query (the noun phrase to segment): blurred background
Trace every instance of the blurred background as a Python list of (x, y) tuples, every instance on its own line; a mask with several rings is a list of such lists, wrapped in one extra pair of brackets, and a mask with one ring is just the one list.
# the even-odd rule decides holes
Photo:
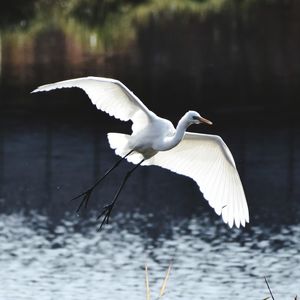
[[(269, 295), (263, 277), (267, 276), (276, 299), (290, 299), (300, 292), (300, 224), (299, 184), (300, 174), (300, 121), (299, 116), (300, 80), (300, 2), (296, 0), (32, 0), (25, 1), (9, 0), (0, 12), (0, 299), (121, 299), (128, 296), (132, 300), (145, 298), (143, 265), (148, 262), (153, 300), (157, 295), (170, 260), (174, 263), (164, 299), (263, 299)], [(250, 213), (250, 224), (244, 229), (229, 229), (208, 205), (192, 180), (155, 167), (141, 168), (131, 177), (114, 210), (110, 225), (98, 234), (95, 217), (105, 203), (109, 202), (130, 165), (124, 162), (93, 195), (89, 209), (76, 216), (75, 211), (78, 204), (69, 200), (87, 188), (117, 160), (106, 140), (106, 132), (130, 132), (130, 125), (111, 118), (94, 107), (83, 91), (76, 89), (30, 94), (33, 89), (42, 84), (89, 75), (116, 78), (123, 82), (154, 112), (176, 123), (187, 110), (193, 109), (214, 122), (214, 127), (196, 126), (190, 130), (221, 135), (233, 153), (246, 192)]]

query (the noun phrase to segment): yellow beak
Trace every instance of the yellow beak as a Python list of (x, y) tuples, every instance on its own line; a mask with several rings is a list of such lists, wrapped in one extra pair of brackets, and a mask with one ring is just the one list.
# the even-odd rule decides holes
[(201, 117), (200, 116), (199, 120), (202, 124), (203, 123), (210, 125), (213, 125), (213, 123), (209, 120), (205, 118)]

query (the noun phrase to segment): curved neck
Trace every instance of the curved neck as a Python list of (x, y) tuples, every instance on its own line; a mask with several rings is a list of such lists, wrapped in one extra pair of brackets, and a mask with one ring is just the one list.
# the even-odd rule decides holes
[(164, 150), (169, 150), (173, 148), (180, 143), (180, 142), (183, 138), (187, 128), (190, 124), (186, 121), (185, 115), (183, 118), (181, 118), (177, 125), (175, 134), (173, 136), (165, 138), (164, 142), (165, 148)]

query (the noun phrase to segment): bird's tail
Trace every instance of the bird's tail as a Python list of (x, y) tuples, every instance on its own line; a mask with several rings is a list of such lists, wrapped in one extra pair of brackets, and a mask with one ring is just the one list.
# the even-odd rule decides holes
[[(129, 153), (132, 149), (130, 148), (128, 144), (130, 136), (130, 135), (118, 133), (108, 133), (107, 135), (110, 147), (115, 150), (115, 153), (120, 156), (123, 157)], [(143, 158), (143, 157), (140, 153), (134, 152), (133, 153), (129, 155), (126, 159), (130, 162), (136, 164), (138, 164)]]

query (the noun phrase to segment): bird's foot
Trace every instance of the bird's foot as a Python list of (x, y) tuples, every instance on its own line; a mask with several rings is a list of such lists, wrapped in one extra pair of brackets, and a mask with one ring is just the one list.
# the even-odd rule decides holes
[(82, 207), (87, 208), (90, 197), (94, 188), (93, 186), (92, 188), (90, 188), (84, 192), (77, 196), (72, 199), (71, 200), (71, 201), (79, 199), (81, 197), (83, 197), (76, 211), (76, 213), (78, 213)]
[(102, 212), (98, 215), (97, 220), (99, 220), (103, 215), (104, 217), (97, 231), (100, 231), (102, 229), (103, 225), (108, 224), (109, 222), (110, 215), (113, 208), (115, 204), (115, 201), (111, 202), (111, 203), (104, 206)]

